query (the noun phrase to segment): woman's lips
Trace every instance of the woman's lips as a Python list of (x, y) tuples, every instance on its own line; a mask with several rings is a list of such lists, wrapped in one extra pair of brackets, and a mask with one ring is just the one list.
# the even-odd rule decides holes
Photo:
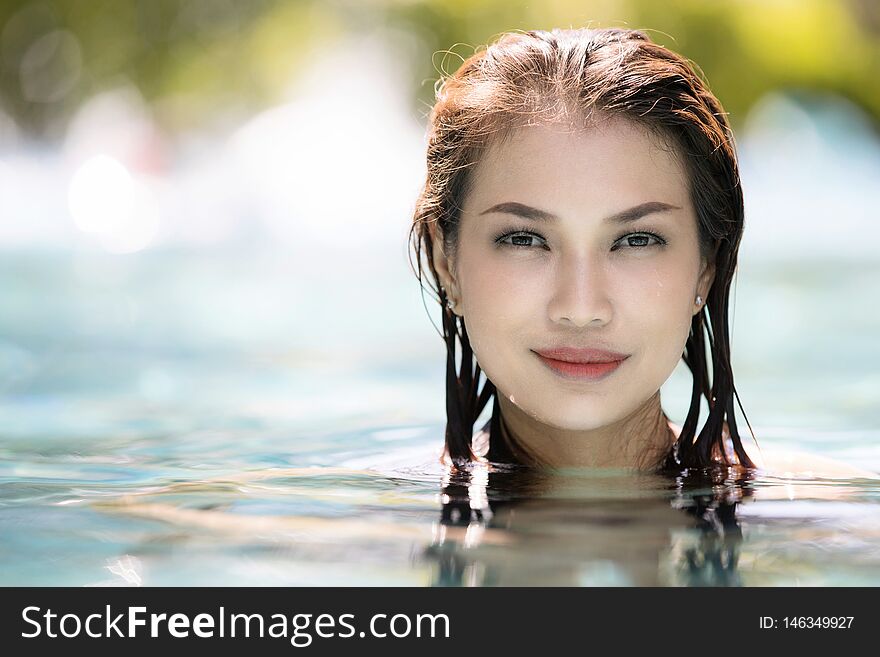
[(542, 362), (556, 373), (566, 378), (572, 379), (594, 381), (603, 379), (615, 371), (627, 357), (607, 362), (570, 362), (549, 357), (541, 353), (535, 352)]

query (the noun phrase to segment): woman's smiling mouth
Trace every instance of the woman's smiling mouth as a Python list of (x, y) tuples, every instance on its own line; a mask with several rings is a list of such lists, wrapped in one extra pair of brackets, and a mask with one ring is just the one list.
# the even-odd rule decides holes
[(596, 349), (584, 349), (565, 347), (533, 351), (544, 364), (556, 374), (567, 379), (594, 381), (602, 380), (615, 371), (629, 356), (621, 353)]

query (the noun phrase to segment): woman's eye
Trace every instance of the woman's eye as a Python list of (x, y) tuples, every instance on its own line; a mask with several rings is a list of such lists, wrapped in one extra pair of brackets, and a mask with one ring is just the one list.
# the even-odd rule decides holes
[(640, 233), (636, 234), (633, 234), (622, 237), (618, 242), (625, 243), (626, 246), (633, 248), (644, 248), (652, 245), (650, 240), (654, 240), (655, 245), (662, 245), (666, 243), (659, 237), (651, 233)]
[(498, 239), (498, 243), (512, 246), (525, 248), (542, 245), (536, 241), (538, 240), (544, 240), (535, 234), (523, 233), (519, 233), (513, 233), (503, 236)]

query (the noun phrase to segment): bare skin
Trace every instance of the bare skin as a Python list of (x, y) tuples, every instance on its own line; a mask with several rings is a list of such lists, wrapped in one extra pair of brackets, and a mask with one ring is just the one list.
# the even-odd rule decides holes
[[(518, 129), (506, 140), (493, 144), (476, 168), (471, 189), (462, 206), (458, 249), (448, 255), (435, 246), (434, 263), (445, 289), (458, 302), (454, 310), (465, 319), (470, 341), (481, 367), (496, 386), (506, 428), (525, 450), (545, 465), (650, 469), (667, 450), (672, 438), (661, 408), (659, 390), (681, 358), (693, 318), (702, 308), (695, 297), (706, 298), (714, 278), (714, 265), (700, 256), (697, 224), (685, 173), (675, 154), (642, 128), (622, 119), (607, 119), (586, 129), (555, 124)], [(567, 380), (548, 368), (535, 351), (560, 346), (599, 348), (625, 354), (627, 358), (610, 377), (597, 381)]]

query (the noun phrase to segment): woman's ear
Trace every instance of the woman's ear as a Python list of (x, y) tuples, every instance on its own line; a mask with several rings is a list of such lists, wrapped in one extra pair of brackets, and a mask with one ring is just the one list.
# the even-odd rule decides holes
[(697, 289), (695, 296), (698, 295), (702, 298), (703, 303), (697, 306), (694, 301), (696, 307), (693, 313), (695, 315), (702, 310), (708, 298), (708, 294), (714, 281), (716, 270), (714, 261), (710, 262), (704, 258), (701, 271), (698, 278)]
[(455, 307), (459, 301), (459, 291), (457, 281), (455, 275), (455, 263), (451, 256), (447, 254), (443, 244), (443, 240), (439, 231), (433, 231), (432, 240), (432, 255), (434, 267), (437, 272), (441, 286), (445, 289), (447, 297), (455, 312)]

